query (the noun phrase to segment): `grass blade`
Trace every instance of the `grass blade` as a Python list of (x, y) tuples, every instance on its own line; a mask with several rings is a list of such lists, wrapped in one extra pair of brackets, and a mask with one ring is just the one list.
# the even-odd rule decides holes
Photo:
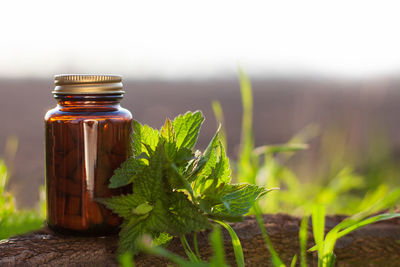
[(228, 153), (227, 151), (228, 147), (227, 146), (227, 142), (225, 126), (224, 119), (224, 115), (222, 107), (219, 101), (213, 101), (212, 104), (212, 106), (217, 125), (221, 125), (220, 134), (220, 139), (225, 149), (226, 153)]
[(133, 262), (133, 257), (132, 253), (128, 252), (125, 252), (125, 253), (118, 257), (118, 261), (121, 267), (135, 267), (134, 260)]
[(255, 148), (253, 152), (257, 155), (260, 155), (264, 153), (272, 154), (288, 152), (292, 152), (301, 151), (309, 148), (308, 144), (296, 143), (286, 143), (288, 144), (268, 145), (260, 146)]
[(197, 257), (190, 247), (190, 246), (185, 236), (183, 235), (181, 235), (180, 238), (182, 245), (186, 254), (191, 262), (199, 262), (198, 258)]
[(270, 252), (273, 265), (279, 267), (283, 267), (285, 266), (275, 250), (271, 241), (267, 233), (261, 213), (260, 208), (257, 202), (256, 202), (253, 207), (256, 219), (259, 226), (265, 242), (268, 250)]
[(368, 218), (360, 222), (353, 224), (355, 225), (350, 226), (343, 230), (337, 233), (337, 235), (336, 239), (338, 239), (356, 230), (369, 224), (374, 223), (380, 221), (386, 220), (398, 217), (400, 217), (400, 213), (394, 213), (390, 214), (382, 214)]
[(195, 232), (193, 236), (193, 240), (195, 251), (196, 254), (199, 260), (201, 260), (201, 258), (198, 247), (197, 234), (197, 232)]
[(319, 261), (322, 260), (324, 252), (324, 242), (325, 220), (325, 207), (322, 205), (314, 205), (312, 208), (312, 221), (313, 233), (317, 251), (318, 251), (318, 255)]
[(145, 253), (149, 254), (163, 257), (168, 259), (179, 266), (184, 267), (208, 267), (208, 264), (203, 262), (191, 262), (186, 260), (180, 256), (173, 253), (161, 247), (145, 247), (147, 248), (142, 248)]
[(218, 226), (214, 226), (214, 228), (210, 236), (211, 245), (213, 249), (213, 256), (210, 263), (210, 266), (215, 267), (219, 267), (228, 266), (225, 261), (225, 256), (224, 249), (221, 232), (220, 228)]
[(324, 255), (327, 260), (329, 266), (333, 266), (335, 260), (333, 251), (336, 243), (338, 239), (358, 229), (375, 222), (386, 220), (398, 217), (400, 217), (400, 213), (394, 213), (390, 214), (381, 214), (365, 219), (361, 221), (356, 221), (351, 225), (339, 232), (335, 228), (330, 231), (325, 238)]
[(228, 230), (229, 233), (231, 238), (235, 256), (236, 262), (238, 267), (243, 267), (245, 266), (244, 261), (243, 249), (242, 248), (241, 243), (238, 237), (232, 227), (226, 223), (221, 221), (214, 221), (216, 222), (223, 226), (224, 228)]
[(308, 230), (307, 232), (308, 222), (309, 216), (303, 216), (302, 220), (301, 221), (299, 233), (300, 251), (300, 261), (301, 267), (307, 267), (307, 257), (306, 253), (307, 239)]
[(292, 267), (295, 267), (297, 262), (297, 255), (296, 253), (292, 259), (291, 264), (290, 266)]
[(364, 210), (352, 216), (347, 218), (334, 227), (331, 231), (335, 231), (338, 232), (359, 222), (367, 217), (372, 215), (373, 214), (392, 207), (396, 204), (400, 197), (400, 188), (399, 188), (392, 191), (386, 195), (383, 199), (379, 199)]
[(239, 68), (239, 77), (241, 93), (242, 105), (243, 109), (241, 133), (240, 150), (238, 157), (238, 178), (239, 182), (247, 182), (255, 185), (256, 180), (256, 176), (258, 167), (255, 163), (258, 159), (253, 153), (254, 145), (254, 137), (252, 128), (253, 114), (253, 98), (251, 85), (250, 81), (244, 72)]
[(253, 97), (251, 83), (249, 79), (243, 70), (239, 70), (239, 76), (243, 110), (242, 125), (242, 144), (253, 144), (253, 133), (252, 129), (253, 113)]

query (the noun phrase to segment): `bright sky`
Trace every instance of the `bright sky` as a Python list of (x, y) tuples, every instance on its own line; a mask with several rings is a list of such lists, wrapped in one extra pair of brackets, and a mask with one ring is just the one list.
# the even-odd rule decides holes
[(304, 0), (286, 1), (282, 0), (270, 1), (234, 1), (210, 0), (194, 1), (186, 0), (96, 1), (71, 0), (67, 1), (3, 1), (0, 10), (0, 77), (49, 77), (56, 73), (94, 73), (98, 72), (115, 73), (138, 78), (160, 77), (165, 78), (212, 77), (223, 75), (235, 75), (238, 63), (253, 75), (320, 74), (359, 77), (400, 72), (400, 1), (340, 1)]

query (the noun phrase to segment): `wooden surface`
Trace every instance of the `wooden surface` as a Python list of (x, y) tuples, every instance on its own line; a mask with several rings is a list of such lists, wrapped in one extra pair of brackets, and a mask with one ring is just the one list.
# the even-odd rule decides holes
[[(0, 266), (116, 266), (115, 255), (117, 244), (117, 237), (77, 237), (58, 235), (47, 229), (43, 229), (36, 232), (11, 238), (0, 242)], [(400, 243), (400, 220), (396, 219), (365, 227), (339, 240), (335, 250), (337, 258), (338, 266), (400, 266)], [(282, 214), (275, 215), (264, 215), (264, 221), (273, 243), (281, 258), (288, 264), (293, 256), (299, 252), (298, 234), (300, 219)], [(232, 224), (241, 241), (244, 251), (246, 266), (270, 266), (269, 255), (254, 217), (249, 216), (243, 222)], [(163, 259), (145, 255), (140, 255), (135, 258), (136, 266), (166, 266), (168, 262)], [(199, 234), (199, 245), (203, 258), (207, 259), (213, 254), (208, 244), (208, 231)], [(234, 256), (228, 233), (224, 232), (226, 259), (234, 266)], [(169, 245), (169, 249), (174, 252), (183, 255), (179, 240), (174, 239)], [(344, 217), (336, 216), (327, 217), (327, 230), (337, 224)], [(308, 253), (309, 266), (315, 266), (316, 254)], [(313, 244), (312, 233), (310, 224), (308, 237), (309, 241), (308, 248)]]

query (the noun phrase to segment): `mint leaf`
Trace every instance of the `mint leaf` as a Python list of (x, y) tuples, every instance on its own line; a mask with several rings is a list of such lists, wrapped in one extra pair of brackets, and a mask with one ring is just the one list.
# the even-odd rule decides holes
[(153, 210), (149, 213), (149, 215), (146, 219), (145, 224), (148, 231), (148, 233), (150, 233), (153, 235), (158, 234), (162, 232), (167, 232), (168, 234), (171, 227), (170, 215), (168, 211), (168, 200), (164, 195), (163, 197), (155, 202)]
[[(200, 205), (201, 209), (215, 219), (225, 220), (230, 222), (237, 221), (242, 221), (242, 215), (227, 213), (222, 213), (217, 210), (223, 205), (227, 205), (223, 198), (227, 195), (240, 190), (248, 186), (247, 184), (228, 184), (222, 183), (217, 187), (209, 186), (203, 193), (202, 199), (200, 201)], [(225, 208), (229, 208), (229, 206)]]
[(176, 137), (176, 145), (178, 149), (181, 147), (185, 147), (189, 149), (193, 149), (195, 144), (196, 144), (199, 133), (200, 127), (204, 119), (203, 114), (199, 111), (193, 112), (188, 112), (175, 118), (172, 124), (175, 131)]
[(211, 170), (211, 174), (207, 177), (204, 178), (202, 183), (200, 187), (200, 192), (204, 195), (210, 194), (214, 194), (213, 190), (222, 184), (226, 184), (230, 182), (231, 178), (231, 171), (229, 165), (229, 161), (225, 154), (225, 152), (222, 146), (222, 142), (219, 142), (219, 149), (220, 155), (215, 166)]
[(184, 174), (187, 176), (187, 180), (190, 182), (193, 182), (197, 177), (198, 172), (203, 168), (206, 162), (207, 162), (203, 156), (202, 152), (198, 150), (196, 150), (194, 154), (192, 159), (187, 163), (187, 165), (184, 170)]
[(229, 183), (231, 179), (231, 172), (228, 158), (225, 151), (219, 136), (219, 132), (217, 131), (204, 153), (204, 156), (200, 160), (196, 172), (198, 172), (194, 175), (196, 182), (194, 188), (196, 192), (202, 195), (211, 188), (215, 188), (222, 183)]
[(132, 182), (133, 178), (141, 171), (146, 164), (145, 164), (143, 159), (134, 157), (130, 157), (123, 163), (121, 165), (118, 169), (115, 170), (113, 175), (110, 179), (109, 189), (110, 188), (116, 188), (124, 186)]
[(168, 232), (175, 235), (180, 235), (209, 228), (211, 226), (206, 216), (202, 215), (198, 208), (188, 199), (187, 195), (181, 192), (175, 192), (172, 194), (168, 195), (169, 203), (169, 210), (171, 223), (171, 227)]
[(161, 129), (160, 131), (161, 135), (161, 137), (164, 141), (164, 147), (166, 156), (168, 160), (173, 161), (175, 158), (177, 153), (177, 149), (175, 141), (175, 132), (171, 121), (167, 118), (164, 125)]
[(174, 189), (186, 189), (187, 191), (190, 195), (193, 200), (195, 200), (195, 198), (193, 190), (190, 184), (183, 176), (178, 169), (175, 164), (172, 163), (167, 166), (167, 171), (170, 175), (167, 176), (167, 182), (168, 180), (170, 186)]
[(138, 176), (134, 179), (133, 184), (133, 193), (140, 196), (144, 197), (147, 201), (152, 202), (158, 199), (163, 190), (162, 178), (164, 161), (164, 148), (162, 143), (159, 143), (154, 152), (149, 160), (149, 165), (144, 167)]
[(167, 184), (167, 185), (171, 190), (174, 189), (185, 189), (191, 188), (190, 185), (185, 179), (180, 172), (176, 165), (172, 163), (168, 163), (165, 167), (165, 176)]
[(223, 197), (228, 194), (239, 190), (247, 186), (247, 184), (229, 184), (221, 183), (218, 187), (214, 187), (214, 188), (210, 187), (206, 189), (203, 193), (203, 195), (202, 200), (206, 202), (210, 207), (220, 204), (223, 204), (222, 200), (222, 196)]
[(139, 156), (140, 155), (144, 152), (148, 154), (149, 156), (150, 152), (149, 149), (150, 147), (153, 151), (155, 149), (158, 143), (159, 139), (159, 134), (158, 130), (154, 129), (147, 125), (143, 125), (136, 121), (133, 121), (133, 129), (132, 142), (133, 152), (135, 156)]
[(152, 241), (152, 243), (154, 246), (158, 246), (163, 245), (167, 243), (172, 240), (173, 236), (170, 235), (166, 233), (160, 233), (157, 237), (156, 235)]
[(207, 178), (212, 172), (212, 170), (215, 166), (217, 162), (217, 157), (216, 152), (218, 145), (218, 141), (219, 135), (218, 130), (207, 147), (203, 154), (197, 154), (197, 160), (193, 162), (193, 168), (189, 174), (189, 181), (195, 181), (193, 189), (197, 191), (198, 187), (202, 185), (203, 180)]
[(121, 230), (119, 234), (119, 243), (117, 253), (121, 255), (122, 254), (127, 251), (129, 251), (133, 253), (133, 254), (137, 254), (139, 252), (138, 249), (138, 244), (139, 238), (143, 235), (144, 231), (145, 230), (143, 221), (138, 221), (134, 219), (130, 219), (132, 220), (126, 221), (121, 225)]
[(257, 199), (267, 193), (269, 191), (261, 187), (254, 185), (246, 185), (246, 186), (237, 190), (232, 192), (225, 195), (221, 198), (222, 204), (216, 205), (213, 210), (213, 215), (241, 216), (247, 214), (254, 203)]
[(157, 241), (158, 242), (167, 242), (167, 237), (165, 232), (171, 228), (170, 224), (171, 225), (168, 212), (164, 204), (165, 201), (157, 200), (152, 208), (149, 212), (139, 216), (133, 216), (128, 220), (123, 223), (122, 228), (120, 234), (119, 251), (121, 252), (130, 251), (135, 254), (138, 252), (138, 243), (140, 239), (143, 234), (148, 234), (152, 236), (160, 236), (161, 233), (164, 233), (164, 238)]
[(123, 195), (115, 196), (111, 198), (103, 199), (97, 199), (98, 202), (103, 204), (121, 217), (128, 219), (132, 217), (133, 213), (132, 211), (137, 207), (144, 203), (147, 203), (145, 198), (141, 196), (130, 194), (126, 195)]
[(219, 148), (220, 156), (219, 160), (221, 163), (220, 169), (219, 169), (217, 174), (218, 176), (219, 181), (223, 183), (229, 183), (231, 180), (231, 171), (230, 166), (229, 159), (226, 154), (222, 141), (220, 139), (220, 135), (219, 137)]
[(165, 140), (167, 142), (173, 143), (175, 140), (175, 132), (173, 127), (172, 124), (171, 120), (168, 118), (167, 118), (164, 125), (161, 129), (160, 131), (161, 135)]
[(167, 242), (168, 240), (166, 231), (168, 231), (171, 227), (171, 223), (169, 217), (168, 209), (164, 205), (165, 201), (157, 200), (151, 208), (151, 211), (147, 203), (145, 208), (148, 212), (142, 215), (131, 215), (130, 219), (126, 219), (122, 225), (122, 228), (120, 232), (119, 253), (127, 251), (130, 251), (135, 254), (138, 252), (138, 243), (140, 239), (143, 234), (148, 234), (152, 236), (156, 236), (160, 237), (161, 233), (163, 233), (162, 236), (157, 242)]
[(186, 166), (190, 160), (191, 161), (194, 157), (194, 155), (191, 150), (184, 147), (181, 147), (176, 153), (176, 155), (174, 159), (175, 164), (178, 166)]
[(132, 211), (133, 214), (138, 215), (143, 215), (148, 213), (152, 210), (153, 210), (154, 207), (147, 202), (146, 202), (144, 203), (143, 203), (139, 205), (135, 208)]
[(193, 155), (192, 151), (188, 148), (183, 146), (182, 147), (178, 147), (176, 142), (175, 131), (171, 121), (167, 118), (164, 125), (160, 131), (161, 137), (164, 141), (164, 146), (166, 157), (170, 162), (174, 162), (177, 166), (186, 165), (188, 161), (192, 159)]
[(203, 153), (199, 151), (193, 151), (204, 118), (199, 111), (180, 115), (172, 121), (167, 118), (160, 131), (133, 121), (132, 150), (132, 156), (118, 168), (110, 180), (110, 187), (115, 188), (132, 183), (132, 194), (118, 196), (107, 199), (98, 200), (124, 219), (121, 229), (120, 236), (119, 252), (130, 251), (134, 253), (138, 252), (140, 237), (145, 234), (151, 235), (158, 244), (165, 243), (173, 236), (185, 235), (192, 232), (210, 228), (209, 218), (228, 221), (237, 221), (242, 219), (256, 200), (268, 191), (258, 186), (243, 184), (231, 185), (231, 171), (228, 158), (222, 143), (218, 130)]

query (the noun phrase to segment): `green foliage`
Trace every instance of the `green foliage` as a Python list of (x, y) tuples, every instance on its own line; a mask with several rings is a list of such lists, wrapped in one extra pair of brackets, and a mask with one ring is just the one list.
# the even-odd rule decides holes
[(212, 259), (211, 257), (210, 266), (217, 267), (223, 267), (228, 266), (225, 260), (225, 256), (223, 242), (220, 228), (218, 226), (214, 226), (214, 229), (210, 236), (211, 245), (214, 253)]
[[(180, 115), (173, 120), (167, 119), (160, 130), (155, 129), (137, 122), (133, 123), (134, 132), (132, 138), (133, 155), (115, 171), (110, 181), (110, 187), (115, 188), (130, 184), (132, 188), (132, 194), (116, 196), (111, 198), (98, 200), (124, 219), (120, 233), (119, 254), (128, 251), (138, 253), (138, 240), (144, 235), (149, 235), (154, 239), (161, 235), (174, 236), (180, 236), (188, 256), (195, 261), (199, 261), (184, 238), (185, 234), (202, 230), (211, 227), (209, 219), (215, 219), (229, 221), (238, 221), (247, 213), (256, 200), (269, 191), (256, 185), (240, 184), (230, 184), (231, 176), (229, 161), (221, 140), (219, 129), (204, 152), (196, 151), (194, 149), (204, 117), (200, 111)], [(156, 243), (162, 243), (164, 239), (158, 239)], [(220, 262), (219, 257), (215, 260)]]
[(325, 207), (321, 205), (315, 205), (312, 210), (312, 216), (313, 234), (316, 246), (317, 252), (318, 250), (318, 255), (323, 256), (324, 254), (324, 244), (325, 224)]
[[(346, 222), (348, 228), (345, 228), (340, 224), (336, 226), (330, 231), (327, 234), (324, 238), (318, 240), (314, 238), (317, 245), (309, 250), (312, 251), (318, 251), (318, 266), (327, 267), (331, 267), (335, 266), (335, 260), (334, 249), (336, 241), (340, 238), (352, 232), (369, 224), (398, 217), (400, 217), (400, 213), (394, 213), (392, 214), (381, 214), (361, 220), (355, 220), (350, 223), (348, 223), (352, 220), (352, 216)], [(314, 231), (319, 231), (318, 225), (314, 226), (313, 224), (313, 228), (318, 228)]]
[(142, 153), (146, 153), (148, 154), (151, 152), (148, 150), (150, 147), (150, 150), (154, 150), (159, 140), (159, 132), (156, 130), (147, 125), (141, 125), (139, 122), (135, 121), (133, 123), (133, 130), (132, 143), (133, 151), (134, 155), (138, 156), (142, 154)]
[[(8, 180), (9, 173), (8, 172), (4, 161), (0, 160), (0, 240), (5, 239), (11, 236), (21, 234), (38, 229), (42, 227), (45, 216), (45, 211), (40, 212), (35, 210), (18, 210), (15, 206), (15, 202), (14, 198), (11, 193), (7, 192), (6, 187)], [(44, 203), (44, 200), (41, 201)]]
[(220, 136), (221, 141), (226, 151), (228, 152), (227, 139), (226, 135), (226, 131), (224, 127), (225, 124), (224, 119), (224, 115), (222, 107), (219, 101), (213, 101), (212, 104), (213, 111), (217, 122), (217, 124), (221, 125)]
[(303, 216), (302, 220), (301, 221), (299, 233), (300, 251), (300, 263), (301, 267), (307, 267), (307, 254), (306, 256), (307, 250), (307, 237), (308, 233), (307, 229), (309, 216)]
[(235, 256), (237, 266), (239, 267), (243, 267), (245, 266), (244, 259), (243, 251), (240, 240), (239, 239), (235, 232), (230, 225), (224, 222), (220, 221), (215, 221), (224, 227), (229, 232), (232, 242), (232, 244)]
[(0, 222), (1, 222), (7, 217), (15, 211), (14, 201), (12, 196), (10, 193), (6, 192), (6, 186), (8, 179), (8, 174), (6, 166), (4, 163), (4, 161), (0, 160)]
[[(271, 213), (282, 212), (301, 215), (303, 208), (309, 206), (313, 203), (325, 204), (328, 213), (351, 214), (360, 210), (366, 205), (368, 198), (381, 196), (385, 188), (400, 185), (398, 177), (398, 164), (388, 156), (388, 145), (383, 142), (375, 141), (368, 152), (370, 160), (368, 166), (360, 166), (357, 162), (361, 155), (356, 155), (354, 151), (348, 151), (346, 141), (348, 137), (333, 128), (321, 135), (316, 125), (310, 125), (304, 128), (286, 143), (274, 145), (266, 145), (255, 147), (255, 142), (252, 127), (253, 120), (252, 116), (253, 110), (252, 90), (250, 81), (244, 72), (240, 70), (239, 77), (241, 89), (243, 109), (241, 143), (237, 162), (232, 163), (234, 172), (233, 176), (235, 180), (268, 188), (282, 188), (279, 194), (273, 194), (259, 203), (263, 212)], [(321, 150), (318, 155), (318, 166), (307, 157), (298, 157), (297, 153), (305, 154), (301, 151), (308, 148), (307, 143), (319, 136)], [(213, 102), (213, 109), (218, 122), (224, 122), (223, 113), (218, 102)], [(301, 179), (291, 170), (296, 168), (296, 173), (300, 170), (303, 175)], [(362, 174), (356, 173), (355, 169), (365, 170)], [(376, 140), (384, 140), (383, 137)], [(291, 159), (295, 157), (295, 162)]]
[(110, 184), (109, 187), (112, 188), (117, 188), (128, 184), (132, 182), (135, 176), (136, 177), (140, 170), (146, 166), (145, 161), (145, 160), (141, 158), (131, 157), (123, 163), (122, 163), (121, 167), (114, 172), (114, 174), (110, 180)]
[(297, 254), (295, 254), (292, 259), (291, 264), (290, 266), (293, 267), (295, 267), (297, 262)]
[(252, 184), (256, 184), (256, 177), (259, 170), (259, 160), (258, 156), (253, 153), (254, 147), (254, 138), (252, 126), (253, 116), (253, 103), (252, 90), (250, 81), (243, 71), (241, 69), (239, 72), (239, 77), (242, 99), (243, 110), (241, 140), (240, 149), (237, 166), (238, 172), (238, 181), (243, 182), (247, 182)]
[[(287, 143), (282, 145), (267, 145), (255, 148), (252, 132), (252, 112), (251, 85), (244, 73), (240, 71), (240, 79), (244, 113), (243, 115), (241, 148), (237, 165), (237, 180), (252, 183), (269, 188), (276, 187), (285, 188), (277, 194), (270, 195), (267, 203), (263, 203), (263, 212), (280, 212), (285, 211), (293, 214), (312, 206), (312, 217), (314, 238), (316, 245), (309, 251), (318, 251), (319, 266), (335, 266), (335, 257), (333, 251), (336, 240), (357, 229), (378, 221), (399, 217), (397, 213), (370, 216), (395, 205), (400, 197), (400, 188), (387, 195), (388, 185), (384, 183), (371, 185), (371, 180), (385, 182), (382, 178), (386, 174), (394, 175), (387, 170), (393, 171), (393, 166), (386, 168), (375, 165), (373, 171), (368, 171), (364, 177), (356, 174), (351, 166), (346, 166), (345, 159), (343, 153), (345, 146), (340, 146), (337, 141), (341, 141), (336, 134), (333, 139), (323, 136), (323, 157), (330, 157), (327, 161), (331, 162), (330, 178), (326, 179), (317, 176), (313, 178), (311, 182), (300, 182), (298, 178), (285, 164), (292, 157), (293, 153), (307, 148), (306, 142), (315, 136), (316, 129), (313, 125), (307, 127)], [(261, 210), (257, 202), (254, 206), (254, 211), (274, 266), (284, 266), (268, 236), (261, 217)], [(351, 216), (336, 226), (325, 236), (325, 222), (326, 206), (332, 212), (357, 213)], [(307, 266), (306, 259), (307, 229), (308, 214), (302, 220), (299, 234), (300, 244), (300, 266)], [(372, 158), (376, 161), (385, 149), (378, 146)], [(359, 192), (369, 190), (364, 198), (356, 194)], [(292, 259), (291, 267), (295, 265), (297, 260), (297, 254)], [(217, 119), (223, 122), (223, 117)], [(263, 156), (265, 161), (261, 164)], [(326, 150), (327, 145), (331, 148)]]
[(134, 267), (135, 265), (133, 259), (133, 255), (131, 253), (127, 252), (118, 257), (118, 261), (121, 267)]
[(241, 188), (231, 192), (227, 193), (221, 197), (222, 204), (215, 205), (212, 214), (217, 217), (232, 216), (240, 217), (248, 213), (252, 205), (257, 199), (271, 190), (266, 190), (262, 188), (255, 185), (246, 185)]
[[(213, 250), (213, 255), (210, 262), (205, 262), (201, 260), (199, 256), (195, 255), (196, 259), (192, 258), (194, 254), (192, 251), (187, 253), (191, 254), (190, 261), (187, 260), (178, 255), (171, 252), (162, 247), (158, 246), (151, 245), (147, 238), (142, 238), (138, 243), (140, 250), (148, 254), (164, 257), (168, 259), (172, 262), (179, 266), (184, 267), (223, 267), (228, 266), (225, 260), (223, 242), (220, 227), (214, 226), (212, 231), (209, 237), (210, 244)], [(188, 247), (187, 240), (183, 241), (185, 251), (191, 249)]]
[(147, 203), (145, 198), (141, 196), (136, 196), (132, 194), (128, 194), (130, 195), (125, 195), (115, 196), (111, 198), (107, 199), (98, 199), (99, 202), (105, 204), (107, 208), (108, 208), (114, 211), (113, 212), (126, 219), (128, 219), (133, 215), (138, 215), (133, 212), (135, 208), (136, 208), (142, 204)]
[(20, 210), (22, 211), (17, 210), (3, 218), (0, 222), (0, 240), (5, 239), (9, 237), (33, 231), (39, 229), (43, 226), (44, 219), (37, 211), (33, 210)]
[(201, 125), (204, 120), (204, 118), (201, 112), (197, 112), (193, 113), (187, 112), (186, 114), (180, 115), (173, 120), (172, 125), (175, 132), (176, 146), (177, 148), (184, 147), (187, 149), (193, 149), (197, 141)]
[(321, 205), (314, 205), (312, 208), (312, 215), (314, 238), (316, 245), (309, 250), (318, 252), (319, 266), (326, 267), (335, 266), (335, 261), (334, 248), (337, 240), (342, 237), (358, 229), (375, 222), (386, 220), (398, 217), (400, 217), (400, 213), (387, 213), (370, 216), (378, 211), (390, 208), (400, 199), (400, 189), (396, 189), (381, 199), (378, 200), (362, 211), (347, 218), (333, 228), (324, 236), (325, 207)]
[(199, 253), (194, 253), (189, 244), (185, 236), (183, 234), (180, 238), (184, 249), (186, 254), (191, 262), (199, 262), (201, 261), (201, 257), (200, 257)]

